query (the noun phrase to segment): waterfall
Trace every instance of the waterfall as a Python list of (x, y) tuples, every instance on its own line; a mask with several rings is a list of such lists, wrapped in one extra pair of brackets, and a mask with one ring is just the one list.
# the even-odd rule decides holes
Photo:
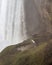
[[(0, 49), (1, 47), (3, 48), (7, 46), (11, 45), (22, 42), (23, 41), (26, 39), (27, 39), (26, 28), (26, 23), (23, 21), (25, 21), (25, 17), (24, 6), (24, 1), (22, 0), (3, 0), (1, 1), (0, 2), (1, 2), (0, 5), (0, 22), (2, 22), (2, 26), (4, 23), (4, 27), (2, 27), (4, 31), (0, 32), (2, 33), (2, 32), (5, 34), (2, 34), (4, 41), (3, 39), (1, 43), (0, 41), (1, 44), (0, 45), (1, 45)], [(4, 46), (2, 46), (2, 45), (3, 45)]]
[(28, 38), (27, 37), (26, 30), (27, 32), (26, 27), (26, 23), (23, 21), (25, 21), (25, 17), (24, 6), (24, 0), (4, 0), (6, 1), (2, 0), (1, 9), (1, 13), (0, 11), (1, 15), (0, 19), (3, 23), (4, 21), (5, 29), (4, 27), (5, 31), (5, 38), (4, 39), (8, 41), (8, 42), (13, 44), (14, 43), (18, 43)]
[[(16, 4), (17, 8), (16, 6), (16, 11), (15, 24), (14, 35), (15, 41), (13, 38), (14, 41), (20, 42), (26, 39), (27, 37), (26, 30), (27, 32), (26, 27), (25, 17), (24, 6), (24, 0), (20, 0), (18, 1), (17, 2), (17, 6)], [(17, 22), (18, 22), (18, 23), (17, 24)], [(19, 41), (17, 41), (17, 40), (18, 40)]]
[[(18, 43), (19, 43), (27, 39), (33, 35), (34, 34), (40, 34), (38, 33), (42, 32), (43, 28), (42, 30), (42, 23), (39, 12), (37, 7), (38, 7), (36, 3), (35, 5), (35, 0), (4, 0), (0, 1), (1, 2), (0, 5), (0, 23), (1, 21), (3, 25), (4, 23), (3, 30), (5, 30), (0, 33), (4, 32), (3, 33), (3, 37), (5, 42), (2, 43), (4, 43), (3, 46), (5, 45), (6, 46), (12, 45)], [(41, 26), (40, 24), (41, 22)]]

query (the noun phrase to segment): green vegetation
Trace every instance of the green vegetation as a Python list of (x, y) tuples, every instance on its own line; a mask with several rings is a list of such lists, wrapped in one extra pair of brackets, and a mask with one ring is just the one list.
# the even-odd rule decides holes
[[(42, 42), (43, 41), (43, 36), (40, 36), (40, 37), (38, 36), (38, 37), (36, 36), (37, 38), (33, 37), (31, 39), (37, 39), (37, 40), (40, 40), (42, 38), (42, 41), (39, 41), (39, 43), (42, 43), (36, 46), (36, 48), (33, 47), (33, 48), (30, 48), (30, 49), (24, 51), (17, 51), (17, 48), (21, 46), (24, 46), (25, 45), (25, 46), (32, 43), (30, 40), (30, 39), (27, 40), (20, 44), (17, 45), (13, 45), (6, 48), (0, 54), (0, 65), (52, 65), (52, 39), (50, 37), (48, 38), (49, 39), (43, 42)], [(46, 36), (45, 36), (46, 37)], [(39, 37), (39, 38), (38, 37)], [(37, 39), (38, 38), (38, 39)]]

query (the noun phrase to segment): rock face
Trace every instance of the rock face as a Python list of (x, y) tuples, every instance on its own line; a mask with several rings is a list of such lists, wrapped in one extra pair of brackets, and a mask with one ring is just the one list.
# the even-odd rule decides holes
[(41, 10), (42, 12), (41, 13), (42, 19), (46, 25), (46, 32), (48, 32), (52, 33), (52, 1), (50, 0), (42, 0), (41, 5)]

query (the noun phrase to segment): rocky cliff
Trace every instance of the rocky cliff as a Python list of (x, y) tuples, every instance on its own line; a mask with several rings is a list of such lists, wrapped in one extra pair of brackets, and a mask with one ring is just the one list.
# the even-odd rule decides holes
[[(34, 35), (33, 37), (27, 40), (26, 40), (23, 42), (19, 44), (10, 46), (4, 49), (0, 54), (0, 65), (52, 65), (52, 35), (40, 35), (42, 36), (38, 35)], [(31, 41), (34, 40), (35, 40), (36, 44)], [(46, 39), (48, 40), (45, 40)], [(37, 43), (37, 41), (38, 41), (38, 42)]]

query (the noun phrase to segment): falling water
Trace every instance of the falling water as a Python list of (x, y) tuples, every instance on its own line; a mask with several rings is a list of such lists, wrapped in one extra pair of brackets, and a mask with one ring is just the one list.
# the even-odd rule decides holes
[[(0, 48), (3, 47), (11, 45), (22, 42), (23, 41), (28, 38), (26, 32), (27, 31), (26, 28), (26, 23), (23, 21), (25, 21), (25, 17), (24, 6), (24, 1), (22, 0), (3, 0), (1, 1), (0, 2), (1, 2), (0, 5), (0, 22), (2, 22), (2, 26), (4, 23), (4, 26), (2, 27), (3, 29), (1, 33), (3, 32), (4, 34), (2, 34), (3, 38), (1, 43), (0, 41), (1, 45), (0, 43), (1, 47)], [(4, 30), (5, 31), (3, 31), (3, 30)], [(4, 40), (3, 41), (3, 39), (4, 39)], [(2, 47), (2, 45), (3, 45), (3, 46)]]
[[(31, 34), (37, 34), (41, 32), (42, 30), (42, 24), (40, 19), (40, 15), (38, 11), (38, 9), (35, 3), (35, 0), (3, 0), (1, 1), (0, 2), (1, 2), (0, 5), (0, 22), (2, 22), (3, 27), (2, 25), (3, 30), (1, 31), (4, 41), (2, 41), (2, 44), (0, 44), (2, 48), (3, 48), (9, 45), (13, 45), (14, 44), (19, 43), (25, 40), (31, 36), (33, 35)], [(41, 26), (40, 24), (41, 22)]]
[[(18, 3), (17, 4), (16, 7), (17, 5), (16, 10), (16, 15), (15, 19), (14, 32), (14, 36), (15, 40), (13, 39), (15, 41), (20, 42), (26, 39), (27, 37), (26, 30), (27, 32), (26, 27), (25, 17), (24, 6), (24, 0), (20, 0), (16, 2)], [(17, 24), (17, 22), (18, 22), (18, 23)]]
[[(4, 0), (6, 1), (2, 0), (1, 13), (2, 20), (1, 17), (0, 19), (3, 21), (1, 22), (5, 22), (5, 39), (11, 43), (13, 43), (11, 42), (16, 43), (17, 41), (17, 43), (22, 41), (23, 40), (27, 38), (26, 33), (26, 28), (24, 20), (25, 22), (25, 15), (24, 17), (25, 13), (24, 15), (24, 9), (23, 2), (24, 4), (23, 0)], [(3, 14), (4, 14), (4, 15), (3, 16)], [(15, 42), (13, 42), (13, 41), (14, 41)]]

